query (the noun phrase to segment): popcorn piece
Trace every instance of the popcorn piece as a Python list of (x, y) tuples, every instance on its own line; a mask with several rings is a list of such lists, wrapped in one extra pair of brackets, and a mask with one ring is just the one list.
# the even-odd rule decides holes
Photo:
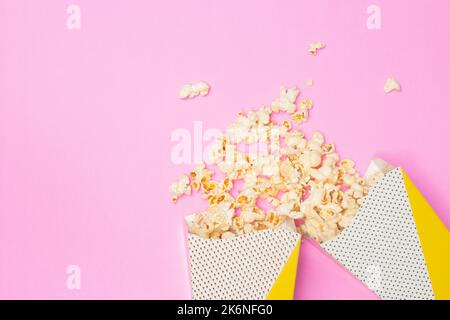
[(314, 82), (313, 84), (313, 80), (309, 79), (306, 81), (306, 85), (310, 87), (313, 86)]
[(355, 172), (354, 165), (355, 165), (354, 161), (347, 159), (345, 159), (340, 162), (341, 167), (343, 168), (346, 173), (353, 174)]
[(193, 91), (201, 95), (201, 96), (205, 96), (209, 93), (210, 87), (205, 82), (201, 81), (200, 82), (193, 84), (192, 87)]
[(309, 46), (308, 52), (312, 55), (317, 55), (318, 51), (319, 50), (324, 49), (326, 45), (324, 43), (320, 42), (313, 42), (315, 43), (311, 43)]
[(299, 103), (300, 110), (307, 110), (311, 109), (313, 105), (313, 101), (309, 98), (302, 98), (304, 99), (300, 100), (300, 105)]
[(234, 233), (227, 231), (221, 235), (221, 239), (230, 239), (235, 237), (236, 235)]
[(401, 88), (399, 83), (393, 78), (388, 78), (384, 86), (384, 92), (387, 93), (391, 92), (395, 90), (396, 91), (401, 91)]
[(243, 230), (244, 233), (249, 233), (254, 231), (254, 226), (250, 224), (245, 224)]
[(202, 185), (203, 183), (203, 189), (205, 193), (207, 193), (213, 189), (215, 187), (211, 184), (207, 184), (210, 180), (213, 173), (213, 172), (207, 169), (206, 168), (204, 163), (199, 163), (189, 174), (191, 181), (190, 185), (194, 190), (198, 191)]
[(309, 152), (309, 166), (312, 167), (317, 167), (321, 164), (322, 158), (321, 154), (319, 151), (313, 150)]
[(283, 111), (289, 114), (291, 114), (295, 112), (296, 111), (296, 107), (295, 102), (297, 98), (297, 97), (300, 93), (300, 90), (296, 88), (291, 88), (281, 87), (280, 90), (280, 97), (273, 102), (272, 101), (271, 108), (273, 112), (276, 112)]
[(191, 194), (191, 190), (190, 183), (188, 176), (184, 175), (182, 175), (179, 179), (178, 181), (174, 182), (170, 185), (170, 191), (172, 195), (172, 202), (176, 202), (178, 198), (182, 196), (183, 195), (189, 195)]
[(193, 91), (192, 86), (189, 84), (185, 84), (187, 85), (183, 85), (179, 93), (179, 98), (184, 99), (190, 97)]
[(181, 87), (179, 94), (179, 98), (182, 99), (193, 98), (199, 95), (204, 96), (206, 96), (209, 92), (210, 88), (208, 84), (202, 81), (192, 84), (186, 84)]
[(300, 124), (306, 121), (308, 117), (308, 111), (306, 108), (305, 110), (299, 111), (295, 113), (291, 116), (294, 121), (295, 122), (299, 124)]

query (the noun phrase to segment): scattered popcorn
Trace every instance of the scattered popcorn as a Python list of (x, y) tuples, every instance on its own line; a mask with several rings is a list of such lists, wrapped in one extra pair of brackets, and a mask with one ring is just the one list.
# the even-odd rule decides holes
[(309, 50), (308, 50), (311, 55), (317, 55), (318, 51), (324, 48), (325, 48), (325, 44), (321, 42), (314, 42), (309, 45)]
[(184, 99), (189, 98), (193, 98), (199, 95), (204, 96), (205, 96), (209, 93), (209, 89), (210, 89), (209, 85), (202, 81), (192, 84), (187, 84), (183, 85), (179, 93), (179, 98)]
[(395, 90), (396, 91), (400, 91), (401, 89), (400, 84), (393, 78), (388, 78), (384, 86), (384, 90), (386, 94), (387, 93), (391, 92)]
[[(225, 132), (216, 138), (210, 150), (213, 163), (224, 176), (222, 181), (213, 180), (213, 172), (203, 164), (198, 164), (187, 176), (183, 176), (171, 186), (172, 200), (176, 201), (180, 196), (190, 194), (192, 189), (200, 192), (202, 197), (208, 201), (208, 209), (195, 214), (188, 231), (204, 238), (217, 239), (227, 239), (251, 232), (279, 227), (285, 224), (294, 225), (294, 220), (298, 223), (297, 231), (319, 242), (326, 241), (336, 236), (351, 222), (369, 189), (365, 179), (359, 175), (352, 160), (346, 159), (340, 160), (333, 143), (327, 142), (321, 132), (315, 132), (308, 138), (287, 119), (278, 124), (271, 119), (272, 114), (281, 112), (289, 115), (295, 123), (300, 124), (307, 120), (309, 111), (313, 106), (313, 100), (306, 97), (299, 99), (300, 89), (281, 87), (278, 98), (273, 101), (269, 107), (263, 106), (258, 109), (239, 113), (235, 121), (229, 125)], [(264, 144), (268, 145), (264, 152), (251, 153), (240, 151), (239, 145)], [(236, 180), (242, 180), (243, 184), (234, 196), (230, 193)], [(269, 203), (271, 208), (264, 211), (258, 204), (259, 199)]]

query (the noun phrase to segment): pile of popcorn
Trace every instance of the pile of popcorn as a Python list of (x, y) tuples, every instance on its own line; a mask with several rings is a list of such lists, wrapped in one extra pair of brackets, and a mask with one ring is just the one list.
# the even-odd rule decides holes
[[(308, 139), (303, 132), (294, 128), (291, 121), (300, 124), (307, 120), (309, 111), (313, 106), (313, 101), (308, 98), (298, 99), (300, 92), (297, 88), (289, 88), (281, 87), (279, 97), (269, 105), (246, 113), (240, 112), (235, 120), (222, 135), (218, 136), (210, 150), (210, 160), (223, 174), (224, 178), (219, 181), (213, 180), (213, 172), (202, 163), (197, 165), (188, 175), (184, 175), (170, 186), (173, 202), (183, 195), (190, 195), (192, 191), (201, 191), (201, 196), (209, 202), (207, 210), (195, 214), (188, 231), (204, 238), (227, 239), (246, 233), (278, 227), (283, 223), (292, 223), (298, 232), (319, 242), (323, 242), (336, 236), (351, 222), (369, 189), (367, 184), (354, 168), (354, 162), (350, 160), (340, 160), (333, 144), (326, 141), (320, 132), (316, 132)], [(275, 113), (285, 113), (291, 118), (278, 123), (272, 119)], [(243, 152), (242, 148), (255, 145), (262, 146), (257, 153)], [(265, 210), (259, 205), (262, 200), (270, 208)], [(242, 185), (234, 187), (240, 180)]]

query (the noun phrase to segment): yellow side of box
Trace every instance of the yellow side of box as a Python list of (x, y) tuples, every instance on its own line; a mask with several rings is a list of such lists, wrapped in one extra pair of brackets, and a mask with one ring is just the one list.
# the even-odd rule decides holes
[(442, 222), (419, 191), (402, 169), (405, 186), (407, 190), (410, 203), (420, 241), (430, 277), (431, 282), (436, 299), (450, 299), (450, 232)]
[(266, 298), (268, 300), (292, 300), (294, 295), (295, 286), (297, 269), (300, 246), (301, 240), (299, 240), (293, 250), (291, 254), (283, 268), (278, 277), (274, 283)]

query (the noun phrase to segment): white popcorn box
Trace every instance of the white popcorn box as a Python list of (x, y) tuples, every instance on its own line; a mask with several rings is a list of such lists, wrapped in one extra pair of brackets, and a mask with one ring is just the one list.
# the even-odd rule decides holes
[(191, 280), (192, 299), (199, 300), (236, 300), (249, 299), (256, 300), (271, 299), (288, 300), (293, 299), (299, 252), (301, 240), (301, 235), (286, 227), (278, 227), (280, 228), (252, 232), (229, 239), (206, 239), (193, 234), (187, 234)]
[(412, 182), (401, 168), (392, 168), (381, 160), (375, 160), (367, 171), (388, 171), (372, 188), (362, 204), (353, 221), (341, 234), (334, 238), (321, 244), (325, 250), (378, 295), (382, 299), (450, 299), (450, 233)]

